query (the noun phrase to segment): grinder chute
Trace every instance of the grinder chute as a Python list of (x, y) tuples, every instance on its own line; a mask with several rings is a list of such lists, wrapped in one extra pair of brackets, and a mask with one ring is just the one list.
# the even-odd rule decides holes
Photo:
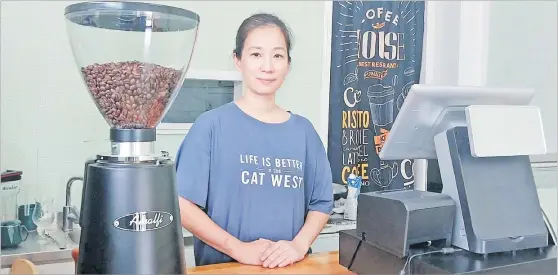
[(116, 274), (128, 273), (139, 274), (185, 274), (183, 242), (176, 189), (174, 163), (166, 153), (158, 154), (153, 151), (156, 138), (156, 128), (178, 94), (188, 68), (198, 33), (199, 17), (195, 12), (169, 6), (135, 2), (85, 2), (66, 6), (65, 13), (68, 36), (76, 63), (86, 88), (98, 109), (110, 127), (111, 153), (99, 155), (85, 164), (83, 193), (80, 220), (81, 232), (77, 273)]

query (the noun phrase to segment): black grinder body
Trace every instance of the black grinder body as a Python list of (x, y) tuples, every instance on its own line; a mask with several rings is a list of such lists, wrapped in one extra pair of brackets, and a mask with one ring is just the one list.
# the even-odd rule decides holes
[(80, 221), (81, 231), (78, 259), (76, 269), (77, 274), (185, 274), (184, 245), (175, 181), (176, 175), (174, 162), (169, 159), (164, 161), (141, 163), (116, 163), (92, 161), (86, 164)]

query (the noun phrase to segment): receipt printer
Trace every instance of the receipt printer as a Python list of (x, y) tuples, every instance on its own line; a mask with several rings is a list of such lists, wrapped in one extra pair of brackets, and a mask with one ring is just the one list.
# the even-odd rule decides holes
[(450, 196), (444, 194), (415, 190), (391, 190), (366, 193), (361, 193), (358, 200), (356, 232), (365, 241), (389, 253), (401, 258), (408, 256), (409, 246), (430, 241), (445, 241), (447, 246), (451, 246), (454, 217), (456, 209), (455, 203)]

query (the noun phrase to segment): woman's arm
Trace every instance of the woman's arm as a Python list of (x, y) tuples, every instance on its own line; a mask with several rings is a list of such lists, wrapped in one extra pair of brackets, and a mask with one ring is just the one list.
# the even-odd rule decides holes
[(232, 255), (240, 245), (241, 241), (236, 238), (224, 230), (216, 224), (195, 204), (179, 196), (179, 204), (182, 226), (205, 243), (211, 246), (217, 250), (234, 258)]
[(212, 150), (212, 139), (214, 124), (214, 118), (205, 113), (199, 116), (185, 137), (178, 151), (176, 161), (176, 167), (177, 189), (179, 197), (179, 206), (182, 226), (198, 238), (215, 249), (232, 257), (234, 249), (240, 241), (221, 228), (211, 220), (207, 214), (201, 209), (207, 207), (207, 200), (209, 193), (209, 184)]
[(329, 218), (329, 215), (319, 211), (310, 211), (306, 218), (305, 223), (295, 238), (291, 241), (280, 241), (275, 243), (263, 252), (261, 258), (263, 266), (270, 268), (287, 266), (303, 259), (307, 253), (310, 247), (326, 224)]
[(201, 210), (197, 205), (179, 196), (179, 205), (181, 216), (181, 225), (203, 242), (241, 263), (249, 265), (261, 265), (260, 255), (273, 243), (267, 240), (257, 240), (252, 242), (246, 243), (239, 240), (220, 227), (208, 217), (206, 213)]
[(179, 206), (182, 226), (203, 242), (217, 250), (244, 264), (261, 264), (260, 255), (271, 243), (263, 240), (248, 243), (242, 242), (217, 225), (201, 208), (206, 208), (209, 195), (209, 184), (212, 150), (213, 118), (207, 113), (200, 115), (186, 136), (177, 154), (176, 165), (177, 190), (179, 197)]
[(272, 268), (285, 266), (294, 263), (303, 259), (307, 253), (310, 247), (326, 224), (333, 209), (333, 191), (331, 167), (324, 147), (317, 133), (308, 121), (308, 130), (307, 153), (305, 167), (305, 195), (308, 205), (308, 212), (303, 226), (292, 241), (279, 241), (266, 250), (262, 255), (263, 266)]
[(328, 222), (330, 215), (317, 211), (309, 211), (305, 221), (304, 225), (297, 235), (293, 240), (293, 243), (305, 254)]

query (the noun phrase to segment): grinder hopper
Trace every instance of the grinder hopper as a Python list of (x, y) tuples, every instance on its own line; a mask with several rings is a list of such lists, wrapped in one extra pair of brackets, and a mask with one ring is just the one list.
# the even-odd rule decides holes
[(87, 2), (68, 6), (65, 11), (67, 30), (74, 57), (87, 88), (98, 109), (111, 128), (111, 140), (115, 129), (149, 129), (150, 136), (154, 136), (155, 128), (163, 118), (179, 91), (189, 64), (198, 33), (199, 17), (196, 13), (183, 9), (162, 5), (133, 2)]

